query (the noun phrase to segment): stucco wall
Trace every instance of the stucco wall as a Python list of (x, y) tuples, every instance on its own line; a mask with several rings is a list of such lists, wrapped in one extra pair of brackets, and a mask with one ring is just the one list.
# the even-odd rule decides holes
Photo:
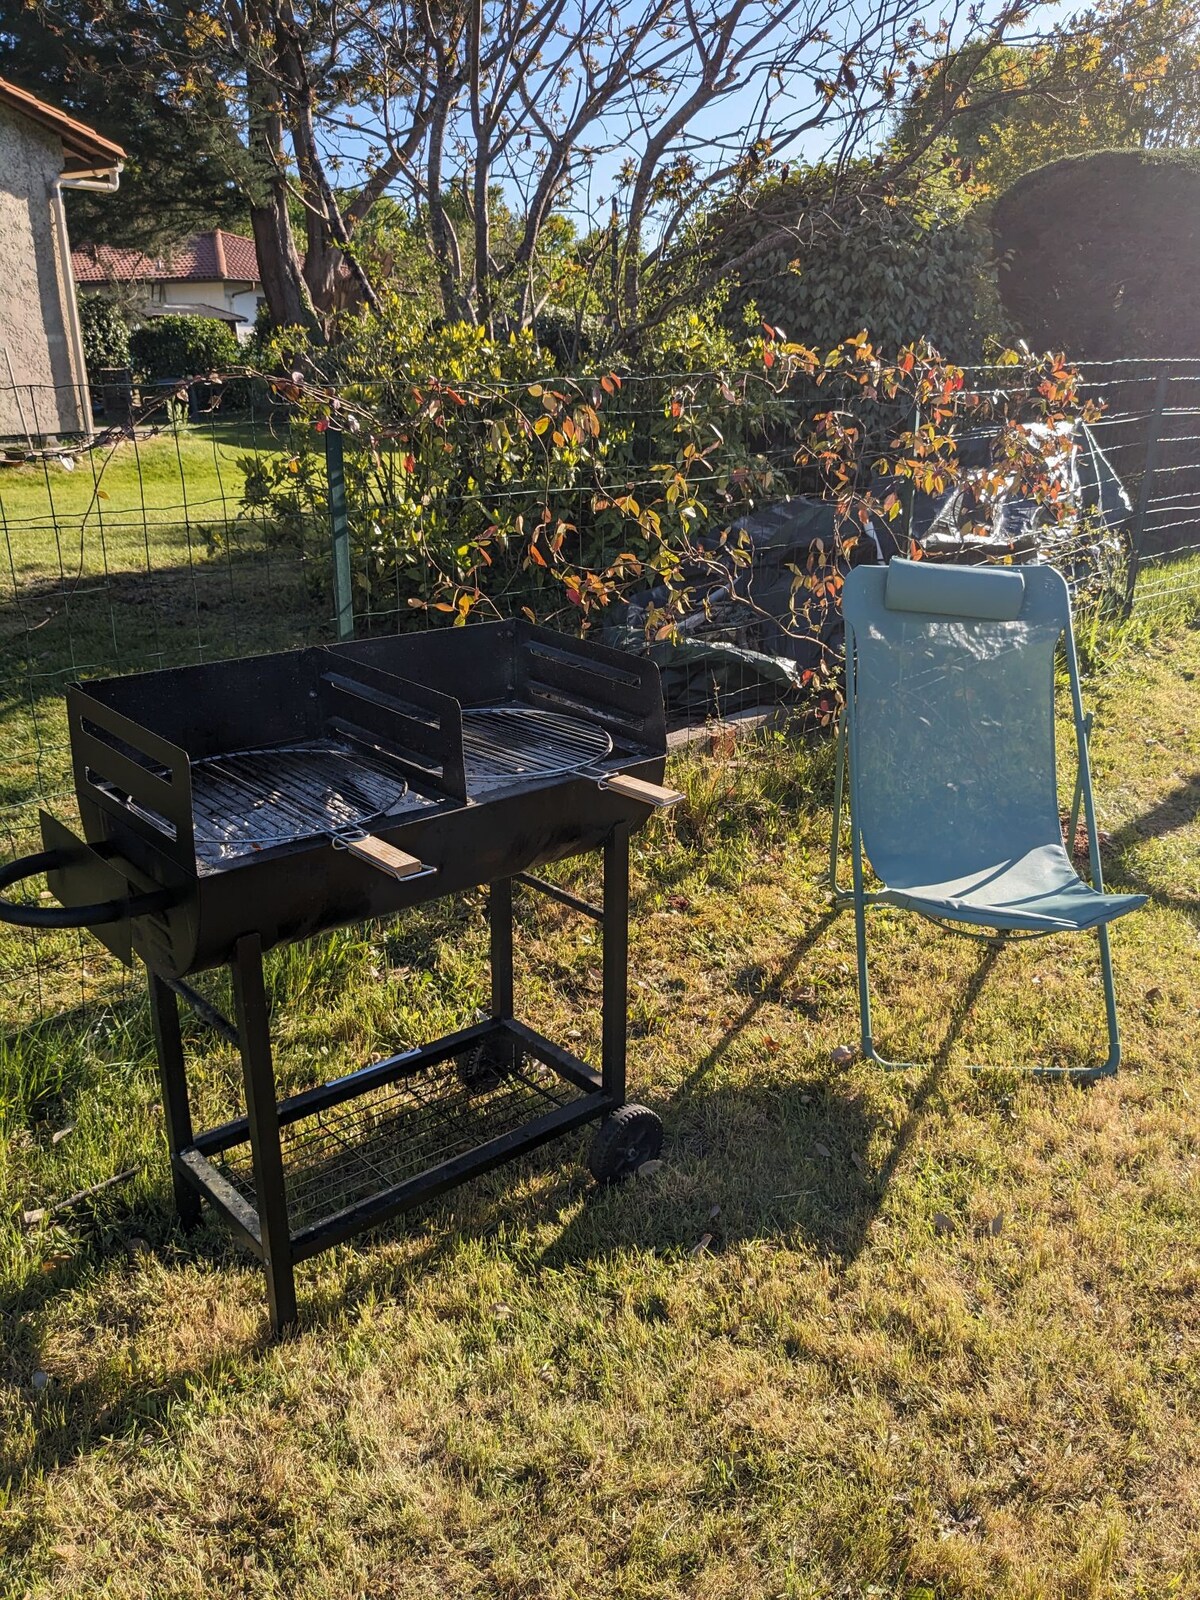
[[(62, 148), (57, 136), (0, 106), (0, 438), (22, 438), (27, 431), (36, 436), (82, 431), (81, 374), (77, 372), (68, 331), (74, 308), (57, 247), (52, 214), (51, 185), (62, 169)], [(15, 395), (10, 387), (9, 362), (18, 388)]]

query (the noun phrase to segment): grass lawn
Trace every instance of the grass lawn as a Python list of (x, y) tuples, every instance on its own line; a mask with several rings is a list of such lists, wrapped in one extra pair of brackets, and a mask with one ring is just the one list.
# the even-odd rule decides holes
[[(1093, 678), (1096, 781), (1112, 885), (1144, 887), (1151, 904), (1113, 932), (1127, 1064), (1118, 1078), (1086, 1090), (960, 1069), (963, 1060), (1084, 1062), (1102, 1048), (1102, 998), (1091, 938), (1042, 941), (997, 954), (893, 911), (875, 912), (880, 1045), (932, 1065), (893, 1076), (830, 1056), (857, 1036), (852, 918), (831, 916), (824, 890), (831, 758), (772, 737), (673, 765), (687, 802), (635, 840), (630, 1083), (666, 1120), (665, 1165), (621, 1190), (593, 1192), (574, 1136), (300, 1270), (301, 1328), (285, 1343), (266, 1342), (259, 1274), (215, 1223), (186, 1238), (172, 1224), (148, 1015), (136, 980), (122, 988), (95, 954), (97, 1000), (35, 1030), (12, 1027), (0, 1046), (0, 1262), (4, 1315), (0, 1399), (0, 1594), (37, 1596), (623, 1600), (1053, 1600), (1200, 1595), (1200, 820), (1200, 631), (1180, 626)], [(283, 1082), (297, 1087), (466, 1022), (484, 995), (483, 896), (459, 901), (275, 953), (269, 966)], [(522, 1011), (579, 1049), (594, 1048), (599, 964), (594, 930), (554, 903), (522, 904)], [(229, 1048), (188, 1024), (201, 1120), (235, 1107), (239, 1071)], [(136, 1175), (81, 1214), (23, 1227), (20, 1214), (130, 1167)], [(0, 949), (7, 974), (29, 969), (27, 936), (13, 932)]]
[(242, 457), (280, 448), (268, 429), (245, 422), (167, 426), (159, 434), (80, 456), (70, 472), (59, 461), (0, 467), (0, 687), (0, 823), (13, 839), (30, 837), (30, 818), (21, 803), (31, 794), (57, 795), (69, 787), (61, 690), (72, 678), (135, 670), (306, 643), (325, 635), (328, 608), (315, 601), (300, 562), (271, 548), (260, 525), (241, 514)]

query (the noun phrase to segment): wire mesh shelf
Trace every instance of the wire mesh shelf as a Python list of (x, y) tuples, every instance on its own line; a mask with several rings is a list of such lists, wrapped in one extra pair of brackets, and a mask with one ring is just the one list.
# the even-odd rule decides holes
[[(544, 1114), (585, 1098), (585, 1092), (543, 1063), (525, 1054), (501, 1071), (482, 1066), (469, 1054), (437, 1062), (414, 1074), (284, 1126), (280, 1129), (290, 1225), (294, 1234), (518, 1129)], [(223, 1176), (252, 1207), (257, 1205), (250, 1146), (245, 1142), (213, 1158)]]

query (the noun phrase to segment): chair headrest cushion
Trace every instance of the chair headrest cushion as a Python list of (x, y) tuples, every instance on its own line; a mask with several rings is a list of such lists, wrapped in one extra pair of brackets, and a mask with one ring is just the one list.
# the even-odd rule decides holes
[(1023, 603), (1025, 584), (1023, 574), (1010, 568), (988, 567), (970, 567), (894, 558), (888, 566), (884, 603), (889, 610), (919, 612), (989, 620), (1013, 620), (1019, 615)]

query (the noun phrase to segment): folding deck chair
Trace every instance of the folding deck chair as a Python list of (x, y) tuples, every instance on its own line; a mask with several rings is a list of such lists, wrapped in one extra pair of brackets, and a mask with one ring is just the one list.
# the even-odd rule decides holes
[[(839, 731), (830, 878), (836, 906), (854, 904), (863, 1054), (884, 1066), (901, 1066), (878, 1055), (872, 1037), (865, 914), (869, 906), (889, 905), (913, 910), (956, 931), (998, 940), (1098, 929), (1109, 1038), (1108, 1058), (1101, 1066), (1032, 1068), (1039, 1075), (1092, 1079), (1117, 1072), (1120, 1043), (1107, 923), (1144, 905), (1146, 896), (1104, 893), (1088, 759), (1089, 720), (1083, 713), (1067, 585), (1050, 567), (958, 567), (895, 559), (887, 566), (858, 567), (847, 578), (843, 593), (847, 663), (846, 706)], [(1054, 725), (1054, 661), (1059, 638), (1064, 639), (1078, 757), (1078, 772), (1070, 829), (1072, 842), (1082, 800), (1089, 845), (1091, 886), (1079, 878), (1063, 845), (1056, 781)], [(847, 756), (853, 889), (840, 890), (836, 876)], [(864, 891), (864, 852), (882, 887)]]

